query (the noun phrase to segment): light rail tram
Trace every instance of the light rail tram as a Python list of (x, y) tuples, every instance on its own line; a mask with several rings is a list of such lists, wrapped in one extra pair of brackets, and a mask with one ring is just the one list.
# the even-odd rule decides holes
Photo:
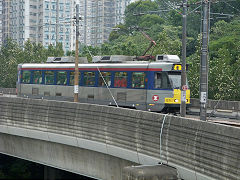
[[(86, 59), (80, 57), (79, 70), (79, 102), (86, 103), (90, 103), (108, 105), (115, 105), (115, 101), (117, 102), (118, 106), (158, 112), (174, 112), (179, 111), (181, 99), (181, 66), (179, 57), (175, 55), (157, 55), (154, 61), (142, 61), (136, 60), (136, 57), (130, 56), (114, 55), (112, 56), (97, 56), (93, 57), (93, 63), (87, 63)], [(17, 90), (18, 96), (25, 97), (34, 98), (53, 99), (69, 101), (73, 101), (74, 89), (74, 72), (75, 68), (74, 59), (69, 57), (63, 57), (61, 58), (48, 58), (47, 63), (37, 63), (19, 64), (18, 67), (18, 73)], [(186, 101), (187, 107), (190, 103), (190, 92), (189, 88), (186, 92)]]

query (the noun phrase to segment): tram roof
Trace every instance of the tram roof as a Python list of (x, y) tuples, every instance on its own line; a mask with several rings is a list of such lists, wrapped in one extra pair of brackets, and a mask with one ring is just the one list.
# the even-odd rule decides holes
[[(80, 64), (77, 66), (81, 69), (82, 68), (98, 68), (102, 69), (102, 68), (106, 69), (111, 68), (116, 68), (117, 71), (119, 68), (124, 69), (125, 67), (127, 71), (128, 68), (150, 68), (154, 69), (156, 68), (160, 68), (164, 71), (168, 71), (172, 70), (172, 66), (176, 63), (168, 62), (157, 62), (139, 61), (132, 61), (134, 62), (118, 63), (94, 63)], [(25, 64), (20, 64), (19, 67), (21, 69), (54, 69), (68, 69), (70, 70), (74, 68), (76, 64), (72, 63), (31, 63), (27, 63)]]

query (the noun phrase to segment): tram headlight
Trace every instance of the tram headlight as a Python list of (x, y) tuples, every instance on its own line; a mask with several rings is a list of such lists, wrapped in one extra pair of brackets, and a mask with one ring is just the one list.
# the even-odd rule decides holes
[(175, 101), (177, 104), (178, 100), (179, 99), (174, 99), (174, 103)]

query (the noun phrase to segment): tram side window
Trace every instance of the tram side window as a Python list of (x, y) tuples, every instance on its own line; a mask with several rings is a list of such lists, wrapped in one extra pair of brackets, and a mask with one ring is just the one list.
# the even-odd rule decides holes
[(42, 82), (42, 71), (33, 71), (33, 83), (36, 84), (41, 84)]
[(95, 72), (84, 72), (84, 80), (83, 85), (88, 86), (94, 86), (95, 84)]
[(31, 77), (31, 71), (23, 71), (22, 76), (22, 83), (30, 83)]
[[(70, 78), (69, 85), (74, 85), (74, 80), (75, 72), (70, 72)], [(81, 73), (79, 71), (79, 83), (81, 78)]]
[(146, 74), (143, 72), (133, 72), (132, 75), (132, 88), (145, 88), (145, 80)]
[(67, 72), (65, 71), (58, 71), (57, 74), (57, 85), (66, 85), (67, 83)]
[(54, 84), (54, 71), (45, 71), (45, 84)]
[(116, 72), (114, 78), (114, 87), (125, 87), (126, 89), (127, 85), (127, 72)]
[[(104, 83), (106, 82), (108, 86), (111, 86), (111, 72), (101, 72), (101, 74), (99, 74), (99, 86), (102, 86), (103, 87), (107, 85)], [(105, 79), (105, 82), (104, 81)]]
[(157, 88), (163, 89), (167, 89), (171, 88), (171, 86), (168, 76), (166, 72), (156, 72), (154, 78), (155, 76), (155, 83), (154, 87)]

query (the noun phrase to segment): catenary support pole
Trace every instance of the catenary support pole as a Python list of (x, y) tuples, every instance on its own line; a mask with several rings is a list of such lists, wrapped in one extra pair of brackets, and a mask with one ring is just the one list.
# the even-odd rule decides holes
[(59, 41), (59, 0), (57, 0), (56, 3), (56, 46)]
[(206, 121), (207, 108), (208, 90), (208, 31), (209, 33), (208, 26), (208, 19), (209, 14), (208, 10), (209, 4), (208, 0), (204, 0), (202, 1), (203, 7), (203, 11), (202, 30), (202, 47), (201, 51), (200, 70), (200, 120), (202, 120)]
[(79, 75), (78, 60), (78, 46), (79, 30), (79, 4), (77, 4), (76, 7), (76, 43), (75, 47), (76, 45), (75, 52), (75, 67), (74, 82), (74, 102), (78, 102), (78, 97), (79, 81)]
[(187, 0), (183, 0), (183, 19), (182, 42), (182, 62), (181, 79), (181, 100), (180, 113), (181, 117), (185, 117), (186, 113), (186, 89), (187, 91), (186, 84), (186, 30), (187, 18), (186, 14), (187, 10)]

